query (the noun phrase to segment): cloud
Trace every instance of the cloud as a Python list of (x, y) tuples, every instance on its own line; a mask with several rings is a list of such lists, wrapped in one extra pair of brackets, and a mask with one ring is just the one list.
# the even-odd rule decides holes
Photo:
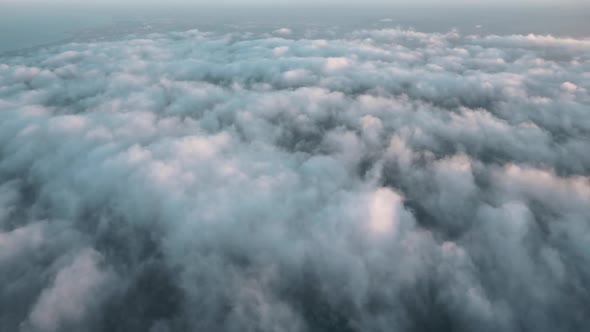
[(99, 257), (98, 253), (91, 249), (82, 249), (77, 255), (71, 265), (65, 267), (58, 272), (52, 285), (43, 291), (30, 313), (29, 320), (33, 330), (44, 331), (55, 331), (60, 327), (83, 323), (87, 319), (89, 308), (99, 298), (105, 295), (103, 288), (110, 281), (108, 272), (100, 271), (97, 265)]
[(292, 30), (288, 28), (282, 28), (275, 30), (274, 33), (280, 35), (290, 35), (292, 34)]
[(362, 30), (317, 40), (310, 31), (305, 39), (286, 28), (262, 34), (189, 31), (132, 36), (118, 40), (63, 44), (0, 57), (0, 308), (0, 326), (10, 331), (179, 331), (192, 330), (329, 331), (554, 330), (583, 331), (588, 323), (590, 268), (590, 192), (589, 41), (547, 36), (465, 36), (457, 32), (429, 33), (398, 29)]

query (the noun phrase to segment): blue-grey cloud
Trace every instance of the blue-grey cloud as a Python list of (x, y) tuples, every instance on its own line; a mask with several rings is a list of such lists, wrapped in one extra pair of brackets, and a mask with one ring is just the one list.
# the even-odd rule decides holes
[(8, 331), (385, 331), (521, 331), (584, 331), (588, 325), (590, 305), (590, 154), (590, 40), (541, 36), (465, 36), (457, 32), (427, 33), (399, 29), (361, 30), (324, 39), (279, 26), (264, 33), (211, 33), (196, 30), (147, 35), (119, 40), (63, 44), (0, 57), (0, 329)]

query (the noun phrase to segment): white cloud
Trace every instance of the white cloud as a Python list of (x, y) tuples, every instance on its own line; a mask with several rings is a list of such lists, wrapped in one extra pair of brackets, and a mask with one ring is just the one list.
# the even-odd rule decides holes
[(117, 327), (127, 331), (234, 330), (246, 328), (273, 331), (340, 330), (443, 330), (451, 325), (458, 330), (583, 330), (587, 324), (587, 297), (590, 194), (588, 40), (545, 36), (464, 36), (457, 32), (431, 33), (394, 29), (356, 31), (321, 40), (310, 31), (306, 38), (286, 39), (295, 33), (285, 28), (269, 33), (234, 33), (230, 35), (197, 31), (163, 33), (86, 43), (67, 43), (0, 57), (0, 307), (0, 325), (12, 330), (103, 331)]
[(98, 265), (100, 257), (98, 253), (91, 249), (83, 249), (74, 259), (71, 265), (65, 267), (58, 272), (51, 286), (42, 292), (29, 317), (29, 321), (33, 329), (37, 331), (56, 331), (64, 329), (64, 326), (82, 326), (83, 321), (97, 301), (106, 295), (104, 287), (111, 281), (108, 272), (101, 271)]
[(292, 34), (292, 30), (288, 28), (282, 28), (275, 30), (274, 33), (280, 35), (290, 35)]

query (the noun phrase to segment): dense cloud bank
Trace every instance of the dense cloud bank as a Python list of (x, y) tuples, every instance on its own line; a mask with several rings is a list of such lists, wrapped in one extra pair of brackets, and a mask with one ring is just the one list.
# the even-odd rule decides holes
[(194, 31), (133, 37), (120, 41), (68, 44), (0, 58), (0, 331), (585, 331), (590, 321), (590, 41), (542, 36), (463, 36), (458, 33), (430, 34), (400, 30), (358, 31), (329, 40), (295, 38), (292, 30), (280, 29), (261, 36), (245, 33), (224, 35)]

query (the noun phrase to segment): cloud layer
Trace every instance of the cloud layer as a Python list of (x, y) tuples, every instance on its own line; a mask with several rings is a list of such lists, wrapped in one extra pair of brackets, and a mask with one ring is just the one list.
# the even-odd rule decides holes
[(195, 30), (91, 43), (73, 43), (0, 57), (0, 330), (13, 331), (493, 331), (584, 331), (590, 322), (590, 40), (535, 36), (465, 36), (455, 32), (429, 34), (405, 30), (362, 30), (325, 40), (309, 34), (300, 38), (289, 28), (280, 28), (264, 34), (215, 34)]

